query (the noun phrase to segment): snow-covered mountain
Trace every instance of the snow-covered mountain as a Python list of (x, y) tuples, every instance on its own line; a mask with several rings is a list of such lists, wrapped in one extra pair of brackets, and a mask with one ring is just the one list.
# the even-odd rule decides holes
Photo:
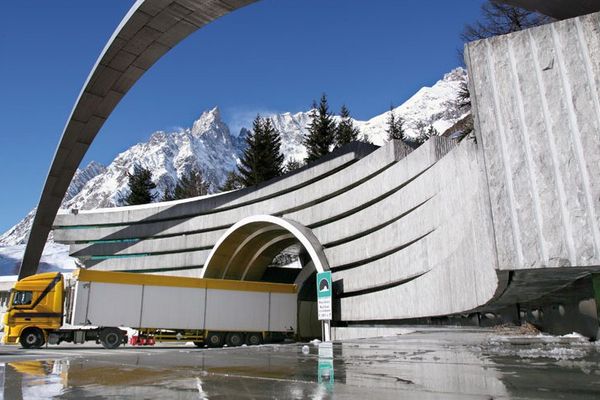
[(214, 190), (225, 181), (227, 172), (236, 168), (241, 147), (240, 141), (230, 133), (228, 126), (223, 122), (218, 107), (205, 112), (193, 124), (191, 128), (183, 129), (173, 132), (160, 131), (153, 133), (147, 142), (137, 144), (117, 156), (107, 168), (105, 172), (91, 179), (78, 194), (63, 204), (63, 208), (92, 209), (118, 206), (127, 194), (128, 180), (128, 172), (132, 172), (135, 164), (151, 170), (157, 187), (156, 191), (159, 199), (168, 187), (173, 188), (180, 177), (194, 168), (200, 169)]
[[(190, 127), (173, 132), (158, 131), (152, 134), (147, 142), (137, 144), (120, 154), (106, 167), (93, 162), (77, 173), (62, 204), (62, 208), (92, 209), (117, 206), (127, 193), (127, 173), (133, 170), (134, 165), (139, 165), (152, 171), (159, 198), (169, 186), (173, 187), (177, 179), (192, 168), (200, 169), (215, 191), (224, 181), (228, 171), (235, 169), (243, 149), (246, 129), (242, 129), (239, 135), (232, 135), (227, 125), (221, 118), (220, 110), (216, 107), (203, 113)], [(407, 135), (416, 137), (419, 124), (433, 125), (440, 134), (458, 122), (464, 115), (455, 102), (461, 84), (467, 79), (465, 70), (458, 68), (447, 74), (431, 87), (424, 87), (402, 105), (394, 109), (394, 113), (404, 119)], [(269, 115), (282, 138), (282, 151), (286, 160), (294, 159), (300, 161), (304, 159), (307, 153), (301, 142), (310, 121), (310, 111)], [(381, 145), (387, 140), (385, 131), (390, 110), (367, 121), (355, 121), (356, 127), (375, 144)], [(0, 237), (0, 246), (11, 246), (25, 243), (35, 209), (20, 222)]]
[[(53, 272), (57, 271), (64, 272), (69, 272), (78, 266), (75, 258), (69, 256), (69, 246), (48, 241), (45, 246), (38, 268), (38, 272)], [(18, 274), (19, 268), (25, 249), (25, 244), (19, 244), (10, 246), (0, 247), (0, 276), (14, 275)]]
[[(465, 111), (458, 106), (456, 99), (462, 84), (467, 80), (467, 72), (461, 68), (457, 68), (446, 75), (431, 87), (424, 87), (403, 104), (393, 110), (395, 116), (403, 118), (407, 136), (415, 138), (419, 136), (419, 125), (433, 126), (439, 134), (443, 134), (465, 116)], [(282, 138), (282, 150), (287, 160), (291, 159), (302, 160), (306, 157), (306, 150), (302, 144), (302, 137), (307, 134), (307, 127), (310, 121), (310, 111), (305, 112), (288, 113), (269, 115)], [(359, 128), (362, 135), (366, 135), (373, 144), (382, 145), (387, 141), (386, 127), (391, 111), (387, 111), (366, 121), (354, 120), (355, 126)]]
[[(67, 203), (80, 192), (83, 188), (90, 180), (106, 171), (106, 167), (96, 161), (91, 161), (85, 168), (77, 170), (67, 191), (63, 200), (63, 204)], [(36, 211), (36, 207), (26, 215), (27, 216), (14, 226), (0, 236), (0, 246), (12, 246), (26, 243), (29, 232)]]
[[(467, 72), (462, 68), (457, 68), (446, 75), (432, 87), (423, 87), (407, 101), (392, 111), (397, 115), (403, 118), (407, 135), (415, 138), (419, 136), (419, 124), (432, 125), (439, 134), (443, 134), (465, 116), (465, 110), (461, 109), (457, 103), (457, 96), (463, 83), (467, 81)], [(367, 135), (372, 142), (377, 145), (381, 145), (388, 139), (385, 130), (390, 110), (365, 122), (356, 122), (361, 133)]]

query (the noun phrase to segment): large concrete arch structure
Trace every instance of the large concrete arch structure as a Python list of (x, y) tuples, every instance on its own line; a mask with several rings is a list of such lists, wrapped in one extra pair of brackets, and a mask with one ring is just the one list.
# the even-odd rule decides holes
[[(55, 216), (78, 166), (104, 123), (123, 97), (149, 68), (166, 53), (189, 35), (217, 18), (259, 0), (137, 0), (118, 26), (106, 45), (85, 82), (65, 127), (50, 167), (37, 208), (19, 273), (19, 279), (35, 273)], [(541, 11), (560, 18), (598, 10), (598, 4), (593, 0), (554, 0), (550, 1), (528, 0), (495, 0), (504, 3), (508, 3)]]

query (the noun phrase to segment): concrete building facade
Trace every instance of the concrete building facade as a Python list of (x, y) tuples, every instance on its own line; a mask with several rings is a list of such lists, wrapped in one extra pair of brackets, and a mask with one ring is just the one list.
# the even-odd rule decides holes
[[(480, 324), (528, 319), (555, 331), (580, 331), (596, 337), (598, 321), (593, 275), (600, 270), (600, 91), (600, 14), (596, 13), (470, 44), (465, 50), (477, 140), (459, 143), (436, 136), (414, 151), (395, 140), (380, 148), (356, 142), (298, 171), (253, 188), (181, 201), (92, 211), (65, 210), (53, 217), (77, 165), (101, 126), (124, 93), (155, 60), (199, 26), (249, 1), (145, 1), (136, 3), (107, 46), (86, 85), (70, 118), (46, 184), (21, 272), (22, 276), (34, 272), (39, 243), (53, 227), (56, 241), (71, 244), (71, 253), (88, 268), (235, 279), (296, 281), (306, 287), (299, 295), (308, 301), (312, 272), (330, 269), (333, 274), (335, 298), (334, 314), (337, 325), (371, 322), (423, 321), (442, 322), (458, 318)], [(298, 246), (303, 269), (268, 268), (274, 256), (289, 246)]]

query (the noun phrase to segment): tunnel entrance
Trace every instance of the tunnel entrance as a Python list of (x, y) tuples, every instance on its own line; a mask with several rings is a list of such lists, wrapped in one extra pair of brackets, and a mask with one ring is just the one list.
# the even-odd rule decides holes
[(243, 219), (230, 228), (217, 242), (208, 257), (202, 272), (203, 278), (289, 283), (297, 284), (298, 290), (298, 319), (297, 328), (299, 338), (321, 338), (321, 326), (317, 317), (316, 288), (315, 277), (316, 273), (330, 270), (321, 244), (311, 230), (294, 221), (268, 215), (259, 215)]

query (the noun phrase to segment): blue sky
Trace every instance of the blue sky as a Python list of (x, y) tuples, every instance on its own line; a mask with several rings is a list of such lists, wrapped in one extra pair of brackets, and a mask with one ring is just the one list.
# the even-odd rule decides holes
[[(303, 111), (324, 91), (328, 94), (333, 109), (337, 111), (342, 103), (347, 104), (355, 118), (366, 119), (386, 111), (391, 103), (399, 105), (424, 85), (430, 85), (459, 64), (456, 49), (461, 46), (459, 35), (464, 25), (478, 19), (482, 0), (263, 0), (218, 20), (193, 34), (159, 61), (137, 84), (123, 100), (101, 130), (84, 161), (96, 160), (107, 164), (120, 152), (147, 138), (154, 131), (189, 125), (206, 109), (219, 106), (226, 121), (235, 125), (259, 112)], [(47, 171), (66, 120), (83, 83), (107, 40), (133, 2), (125, 0), (80, 1), (64, 0), (6, 1), (0, 31), (0, 177), (4, 192), (0, 197), (0, 233), (17, 222), (37, 203)]]

